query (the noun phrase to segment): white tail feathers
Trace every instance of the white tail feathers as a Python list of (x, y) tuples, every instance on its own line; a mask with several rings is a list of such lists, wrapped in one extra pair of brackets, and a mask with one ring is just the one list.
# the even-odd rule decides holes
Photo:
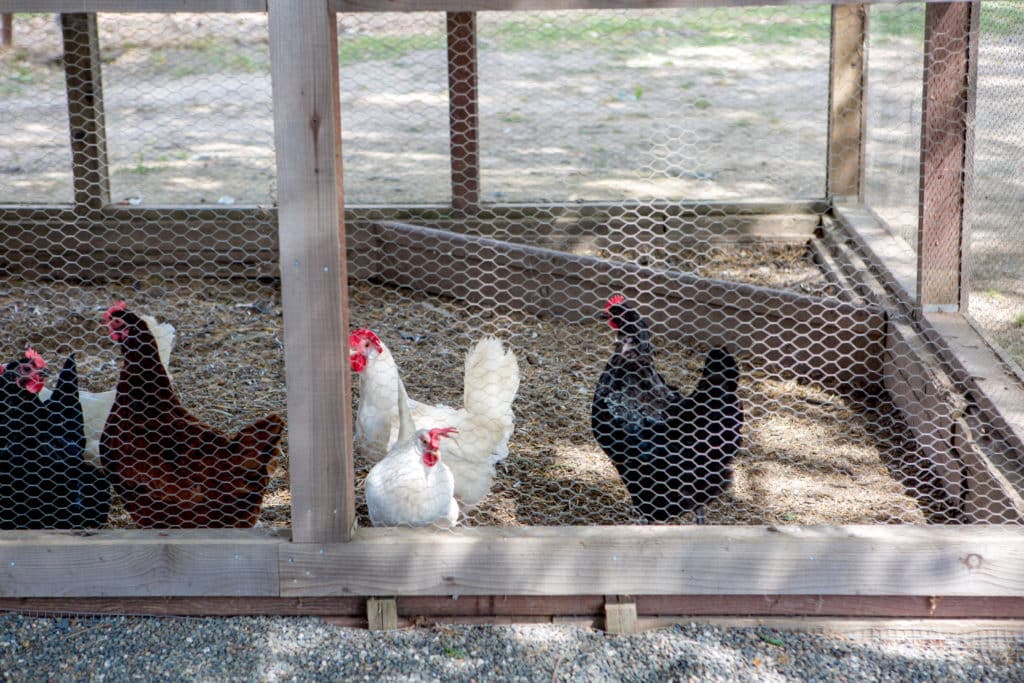
[(154, 337), (158, 347), (158, 351), (161, 363), (169, 373), (169, 365), (171, 353), (173, 349), (176, 331), (174, 326), (169, 323), (158, 323), (156, 319), (151, 316), (143, 315), (141, 317)]
[(520, 380), (518, 363), (514, 352), (505, 349), (501, 341), (495, 337), (489, 336), (480, 340), (467, 355), (465, 365), (464, 390), (464, 408), (473, 415), (496, 421), (508, 420), (511, 413), (511, 406), (518, 391)]

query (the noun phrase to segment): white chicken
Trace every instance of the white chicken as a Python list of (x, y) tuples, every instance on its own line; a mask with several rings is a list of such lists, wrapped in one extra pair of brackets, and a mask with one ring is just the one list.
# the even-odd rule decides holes
[[(515, 354), (494, 337), (485, 337), (476, 343), (465, 358), (463, 408), (426, 404), (409, 399), (409, 406), (416, 429), (451, 426), (458, 430), (459, 436), (445, 452), (445, 461), (455, 477), (455, 495), (465, 506), (475, 506), (490, 490), (496, 464), (508, 456), (508, 443), (514, 428), (512, 404), (518, 391), (520, 380), (518, 363)], [(402, 384), (397, 366), (391, 353), (375, 333), (367, 329), (358, 329), (349, 334), (350, 366), (360, 377), (360, 397), (355, 426), (355, 446), (364, 456), (372, 460), (379, 460), (397, 440), (399, 428), (399, 388)]]
[[(83, 411), (86, 441), (85, 460), (95, 467), (100, 467), (99, 442), (107, 419), (115, 399), (116, 391), (113, 389), (102, 392), (79, 391), (79, 397)], [(170, 323), (159, 323), (150, 316), (142, 316), (155, 337), (161, 362), (166, 370), (168, 367), (176, 330)], [(38, 395), (39, 401), (46, 402), (52, 393), (51, 389), (45, 388)]]
[(454, 497), (454, 481), (452, 473), (441, 460), (440, 439), (457, 433), (456, 429), (449, 427), (416, 430), (409, 413), (408, 398), (400, 380), (398, 404), (400, 426), (398, 438), (385, 457), (371, 469), (365, 481), (365, 495), (371, 521), (374, 526), (426, 526), (436, 524), (454, 526), (458, 520), (459, 509)]

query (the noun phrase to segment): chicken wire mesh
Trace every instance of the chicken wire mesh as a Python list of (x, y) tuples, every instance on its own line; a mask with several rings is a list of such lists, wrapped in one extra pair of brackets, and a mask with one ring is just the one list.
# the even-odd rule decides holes
[[(704, 521), (721, 524), (1019, 521), (993, 491), (974, 485), (970, 469), (949, 457), (950, 425), (927, 408), (914, 415), (886, 390), (885, 368), (912, 353), (884, 348), (886, 329), (915, 322), (870, 281), (867, 267), (834, 267), (837, 258), (856, 263), (855, 245), (825, 220), (831, 9), (820, 7), (516, 13), (361, 13), (338, 15), (342, 134), (350, 268), (350, 313), (359, 363), (395, 362), (375, 387), (366, 368), (358, 372), (356, 485), (359, 523), (416, 523), (450, 516), (451, 487), (464, 525), (577, 525)], [(64, 65), (83, 51), (52, 16), (18, 17), (16, 47), (3, 56), (4, 115), (13, 132), (0, 147), (0, 201), (82, 205), (87, 208), (0, 207), (18, 248), (4, 275), (4, 339), (12, 359), (30, 345), (55, 367), (74, 350), (83, 388), (109, 391), (118, 377), (119, 347), (102, 318), (117, 299), (176, 328), (169, 367), (177, 397), (190, 412), (226, 433), (285, 408), (274, 211), (272, 117), (266, 20), (262, 15), (100, 15), (95, 27), (103, 96), (74, 83), (65, 97)], [(920, 123), (923, 5), (870, 10), (865, 201), (898, 231), (902, 224), (885, 207), (916, 207)], [(250, 507), (226, 516), (250, 525), (253, 492), (260, 491), (264, 525), (288, 524), (287, 442), (279, 469), (271, 478), (265, 456), (234, 462), (234, 477), (199, 465), (178, 480), (164, 462), (142, 461), (119, 475), (135, 487), (115, 486), (110, 526), (190, 526), (197, 520), (168, 512), (167, 498), (188, 509), (244, 491)], [(403, 379), (413, 416), (460, 433), (428, 435), (413, 453), (424, 462), (435, 447), (453, 477), (435, 476), (426, 495), (390, 485), (416, 470), (395, 464), (392, 477), (369, 475), (386, 451), (398, 405), (395, 373)], [(108, 188), (67, 170), (90, 153), (105, 143)], [(160, 492), (147, 512), (125, 502), (147, 486)], [(461, 408), (467, 399), (479, 407), (476, 416), (432, 410), (438, 403)], [(84, 116), (85, 137), (67, 141), (68, 117)], [(463, 369), (470, 349), (478, 349), (478, 370)], [(207, 513), (199, 525), (233, 526)], [(476, 346), (492, 334), (501, 344)]]
[[(0, 524), (3, 528), (228, 527), (287, 523), (288, 497), (283, 472), (272, 474), (283, 431), (277, 422), (253, 422), (283, 410), (284, 394), (275, 223), (269, 211), (230, 211), (233, 203), (272, 204), (273, 155), (266, 18), (261, 15), (145, 15), (16, 15), (14, 46), (3, 54), (3, 117), (8, 138), (0, 148), (0, 218), (8, 237), (0, 294), (5, 360), (3, 418), (5, 433), (0, 469)], [(67, 357), (78, 365), (57, 374)], [(112, 308), (121, 299), (132, 314)]]

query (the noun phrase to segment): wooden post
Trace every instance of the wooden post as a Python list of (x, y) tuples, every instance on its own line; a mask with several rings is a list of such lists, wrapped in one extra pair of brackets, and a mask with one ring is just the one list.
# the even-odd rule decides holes
[(14, 36), (13, 31), (13, 14), (9, 13), (0, 14), (0, 48), (8, 48), (13, 46), (13, 40)]
[(628, 596), (607, 596), (605, 603), (605, 629), (607, 633), (619, 635), (633, 634), (638, 632), (637, 610), (636, 601)]
[(829, 197), (836, 196), (863, 199), (865, 124), (864, 108), (866, 89), (867, 64), (868, 6), (864, 4), (832, 6), (827, 175), (827, 192)]
[(369, 630), (394, 630), (398, 628), (397, 619), (398, 615), (396, 598), (392, 597), (388, 598), (368, 598), (366, 603), (367, 607), (367, 612), (368, 626)]
[(96, 14), (61, 14), (63, 52), (69, 120), (75, 210), (86, 212), (98, 211), (110, 203), (110, 197), (103, 95)]
[(453, 208), (471, 213), (478, 206), (480, 189), (479, 134), (477, 79), (478, 68), (477, 51), (476, 13), (472, 12), (447, 12), (447, 43), (449, 90), (451, 187), (451, 199)]
[(287, 381), (293, 541), (320, 543), (349, 539), (355, 517), (351, 441), (352, 428), (349, 376), (346, 345), (348, 322), (340, 128), (337, 28), (331, 0), (270, 0), (268, 5), (278, 187), (280, 250)]
[(923, 311), (957, 311), (967, 294), (966, 254), (968, 246), (967, 221), (965, 209), (972, 169), (973, 141), (971, 130), (976, 82), (979, 2), (927, 4), (925, 19), (925, 46), (921, 144), (917, 300)]

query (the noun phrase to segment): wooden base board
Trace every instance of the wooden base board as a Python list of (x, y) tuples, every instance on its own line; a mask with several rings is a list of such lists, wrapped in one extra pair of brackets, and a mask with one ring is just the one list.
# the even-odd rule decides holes
[[(819, 595), (811, 596), (721, 595), (717, 596), (635, 596), (636, 617), (641, 624), (660, 620), (664, 623), (698, 621), (756, 619), (758, 624), (768, 620), (871, 620), (878, 619), (927, 620), (933, 623), (969, 619), (984, 619), (1024, 623), (1024, 597), (854, 596)], [(36, 615), (134, 615), (167, 617), (234, 616), (316, 616), (345, 621), (345, 625), (367, 626), (368, 597), (313, 598), (217, 597), (211, 598), (0, 598), (0, 611)], [(455, 599), (448, 597), (400, 597), (396, 599), (395, 626), (432, 623), (501, 623), (602, 622), (607, 604), (605, 596), (477, 596)]]

